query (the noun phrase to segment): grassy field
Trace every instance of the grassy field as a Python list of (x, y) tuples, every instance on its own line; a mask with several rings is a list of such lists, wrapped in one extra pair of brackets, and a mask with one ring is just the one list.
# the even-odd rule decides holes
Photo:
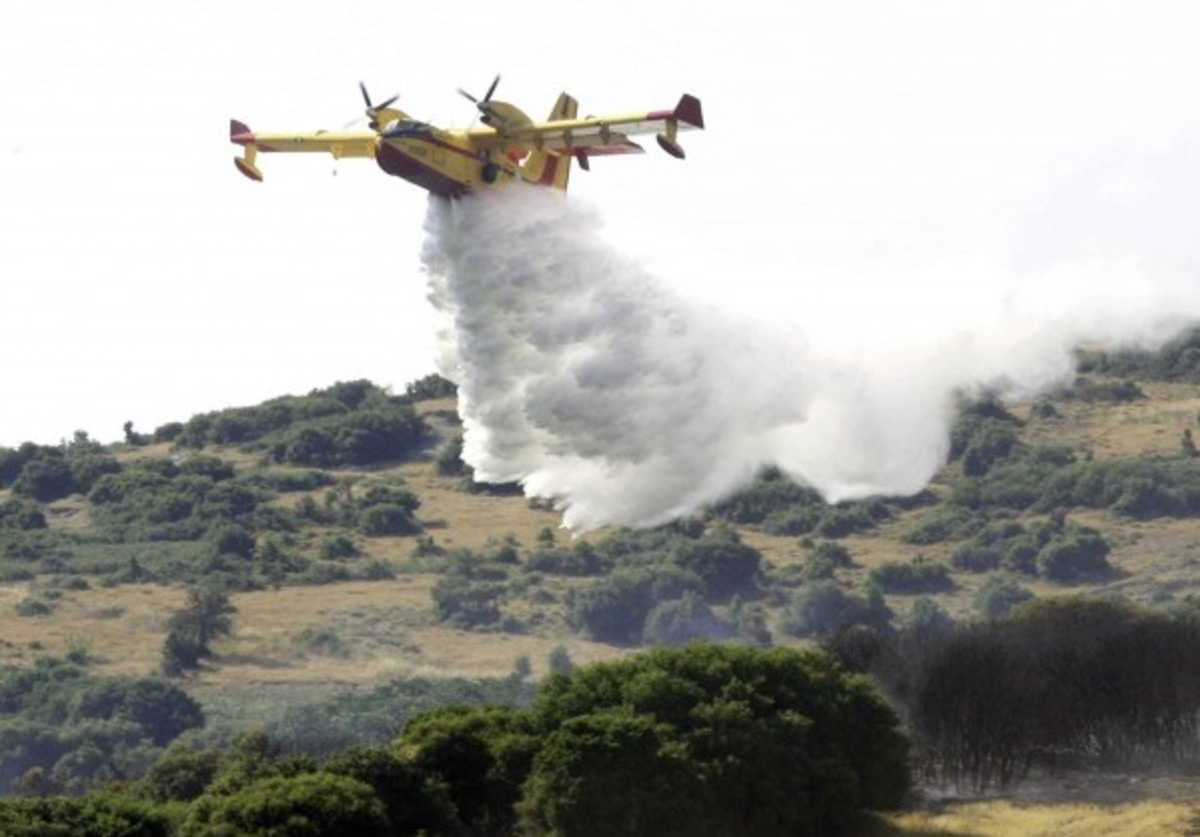
[[(625, 652), (581, 639), (567, 630), (562, 607), (569, 581), (547, 579), (536, 602), (513, 602), (514, 610), (540, 615), (524, 633), (456, 631), (434, 623), (429, 592), (437, 577), (420, 571), (412, 559), (417, 537), (362, 538), (363, 560), (382, 560), (397, 569), (397, 579), (236, 593), (236, 635), (218, 646), (222, 664), (201, 674), (196, 685), (248, 683), (369, 684), (399, 673), (504, 675), (523, 654), (539, 673), (549, 649), (563, 644), (578, 662)], [(27, 660), (85, 645), (103, 672), (148, 674), (156, 670), (167, 617), (181, 602), (182, 591), (171, 586), (129, 585), (60, 591), (49, 616), (19, 616), (17, 606), (45, 585), (37, 580), (0, 585), (0, 659)], [(427, 536), (443, 548), (482, 549), (503, 539), (529, 549), (548, 528), (561, 543), (570, 541), (556, 514), (519, 496), (464, 492), (459, 480), (436, 474), (432, 446), (425, 456), (392, 468), (362, 473), (364, 479), (400, 480), (422, 500), (418, 515)], [(1105, 457), (1177, 453), (1182, 430), (1196, 423), (1200, 400), (1193, 386), (1154, 384), (1143, 386), (1149, 398), (1123, 404), (1056, 401), (1057, 417), (1046, 419), (1028, 418), (1024, 434), (1029, 441), (1064, 444)], [(1191, 519), (1159, 519), (1143, 522), (1091, 510), (1072, 514), (1072, 520), (1101, 529), (1113, 546), (1114, 576), (1085, 589), (1094, 594), (1117, 593), (1139, 601), (1200, 591), (1200, 523)], [(925, 510), (905, 511), (868, 532), (842, 538), (855, 564), (838, 575), (849, 586), (861, 588), (869, 571), (887, 561), (946, 560), (954, 545), (913, 546), (899, 540)], [(741, 537), (777, 569), (801, 562), (808, 551), (798, 538), (772, 536), (749, 526)], [(969, 616), (982, 576), (956, 572), (954, 589), (938, 594), (938, 602), (955, 616)], [(87, 505), (80, 497), (49, 504), (46, 512), (53, 530), (80, 532), (89, 526)], [(450, 399), (423, 403), (420, 410), (445, 439), (457, 432)], [(334, 633), (343, 656), (315, 654), (295, 638), (307, 631)], [(1073, 592), (1075, 588), (1032, 578), (1022, 582), (1040, 597)], [(240, 468), (255, 468), (258, 458), (244, 451), (221, 450), (220, 455)], [(160, 445), (121, 454), (131, 458), (170, 455), (169, 446)], [(891, 595), (887, 603), (902, 619), (914, 597)], [(953, 478), (953, 465), (931, 486), (938, 492)], [(108, 560), (118, 548), (95, 547), (96, 561)], [(321, 533), (308, 531), (302, 539), (311, 544)], [(164, 544), (157, 548), (188, 550), (189, 545)], [(284, 495), (279, 503), (296, 503), (296, 495)], [(776, 631), (776, 642), (790, 642)]]

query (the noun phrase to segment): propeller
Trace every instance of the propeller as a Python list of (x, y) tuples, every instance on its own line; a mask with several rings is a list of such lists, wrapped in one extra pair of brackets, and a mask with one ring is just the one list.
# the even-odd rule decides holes
[(491, 113), (490, 109), (488, 105), (497, 87), (500, 80), (500, 75), (498, 74), (490, 85), (482, 99), (476, 97), (462, 88), (458, 88), (459, 94), (466, 98), (476, 105), (477, 108), (483, 116), (483, 122), (488, 123)]
[(377, 119), (379, 112), (387, 108), (399, 99), (399, 94), (394, 95), (384, 101), (377, 104), (373, 104), (367, 89), (364, 83), (360, 81), (359, 85), (361, 93), (367, 108), (366, 113), (370, 120), (370, 127), (374, 130), (378, 130), (379, 127)]

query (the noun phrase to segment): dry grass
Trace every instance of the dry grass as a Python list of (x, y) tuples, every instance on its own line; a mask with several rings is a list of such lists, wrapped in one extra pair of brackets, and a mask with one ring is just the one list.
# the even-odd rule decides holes
[(925, 835), (999, 837), (1144, 837), (1163, 837), (1199, 834), (1196, 804), (1171, 801), (1143, 801), (1114, 805), (1082, 803), (1023, 805), (1007, 801), (992, 800), (948, 805), (935, 812), (914, 812), (886, 817), (887, 822), (898, 829), (897, 835)]
[(157, 668), (167, 617), (183, 603), (183, 590), (151, 585), (135, 585), (64, 592), (60, 598), (51, 601), (53, 612), (45, 617), (26, 617), (18, 615), (17, 604), (38, 592), (37, 584), (22, 583), (0, 586), (0, 635), (7, 643), (7, 663), (45, 655), (60, 656), (73, 649), (86, 650), (101, 661), (100, 671), (116, 674), (146, 674)]
[[(328, 687), (372, 685), (396, 676), (503, 676), (512, 673), (517, 656), (528, 655), (535, 675), (545, 674), (548, 654), (557, 646), (564, 645), (578, 664), (618, 656), (622, 651), (601, 644), (561, 636), (462, 631), (434, 624), (430, 612), (433, 575), (407, 575), (391, 581), (356, 582), (234, 594), (235, 634), (214, 644), (218, 662), (192, 680), (195, 687), (241, 687), (272, 684), (317, 685)], [(8, 643), (0, 649), (10, 663), (82, 648), (97, 659), (93, 670), (103, 674), (153, 674), (158, 668), (167, 619), (184, 602), (182, 589), (153, 585), (133, 585), (64, 592), (47, 617), (18, 616), (17, 604), (36, 592), (36, 586), (26, 583), (0, 586), (0, 636)], [(342, 654), (327, 654), (302, 642), (304, 631), (324, 631), (337, 638)]]

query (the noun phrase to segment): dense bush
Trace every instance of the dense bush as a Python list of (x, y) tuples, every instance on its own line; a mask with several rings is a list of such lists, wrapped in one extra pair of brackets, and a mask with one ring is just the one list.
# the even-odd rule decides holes
[(15, 449), (0, 448), (0, 488), (11, 486), (14, 493), (41, 502), (50, 502), (77, 493), (86, 493), (100, 477), (120, 470), (120, 463), (80, 430), (71, 442), (65, 442), (58, 446), (48, 446), (26, 443)]
[(1080, 353), (1080, 370), (1115, 377), (1130, 377), (1141, 380), (1200, 381), (1200, 328), (1192, 328), (1154, 351), (1131, 349), (1112, 352), (1096, 351)]
[[(391, 399), (385, 390), (365, 380), (336, 383), (328, 388), (312, 390), (307, 396), (286, 395), (272, 399), (255, 406), (230, 408), (196, 415), (180, 428), (166, 435), (184, 447), (200, 448), (210, 444), (242, 444), (259, 440), (272, 433), (311, 421), (342, 414), (365, 407), (388, 404)], [(160, 434), (161, 429), (155, 433), (156, 441)]]
[(324, 468), (367, 465), (402, 459), (409, 455), (425, 437), (428, 427), (409, 405), (388, 404), (383, 406), (362, 409), (305, 422), (271, 434), (263, 440), (269, 456), (276, 462)]
[(733, 625), (717, 616), (701, 597), (694, 593), (688, 593), (679, 598), (660, 602), (651, 609), (647, 615), (643, 632), (643, 641), (650, 645), (678, 646), (700, 640), (729, 640), (737, 634)]
[(115, 793), (94, 793), (82, 798), (0, 798), (0, 832), (8, 837), (168, 837), (172, 832), (169, 815), (149, 804)]
[(1110, 549), (1108, 542), (1096, 530), (1069, 522), (1063, 516), (1055, 516), (1027, 527), (1012, 521), (989, 524), (978, 531), (972, 539), (955, 550), (950, 561), (957, 568), (972, 572), (987, 572), (998, 569), (1038, 576), (1055, 581), (1082, 581), (1101, 577), (1113, 571), (1106, 558)]
[(190, 540), (200, 538), (213, 523), (243, 520), (256, 511), (261, 496), (246, 483), (236, 481), (227, 465), (206, 457), (188, 467), (188, 463), (178, 464), (168, 459), (144, 460), (123, 471), (101, 477), (87, 494), (97, 523), (113, 536), (130, 540)]
[(47, 528), (47, 521), (39, 505), (33, 502), (19, 498), (0, 501), (0, 529), (5, 529), (25, 531)]
[(198, 704), (177, 687), (157, 680), (141, 678), (104, 678), (92, 676), (76, 665), (47, 658), (28, 668), (6, 667), (0, 670), (0, 787), (7, 788), (15, 781), (37, 785), (50, 792), (77, 792), (121, 778), (133, 778), (148, 767), (157, 751), (183, 732), (204, 725), (204, 717)]
[(655, 604), (661, 601), (678, 598), (689, 592), (702, 592), (706, 586), (697, 575), (668, 564), (656, 564), (644, 567), (619, 569), (587, 586), (573, 590), (568, 599), (568, 619), (572, 625), (597, 641), (626, 645), (637, 644), (642, 638), (647, 617)]
[(591, 666), (547, 683), (534, 709), (535, 727), (544, 737), (526, 787), (526, 811), (536, 831), (587, 835), (654, 834), (671, 835), (788, 834), (832, 834), (852, 831), (862, 810), (899, 806), (908, 787), (906, 744), (894, 714), (861, 678), (847, 675), (822, 653), (702, 644), (676, 650), (662, 649), (611, 663)]
[(711, 509), (712, 516), (737, 524), (759, 524), (767, 533), (783, 536), (815, 534), (828, 538), (839, 538), (873, 528), (892, 514), (892, 505), (877, 499), (832, 505), (825, 502), (818, 493), (789, 479), (778, 469), (772, 468), (764, 472), (754, 483)]
[(954, 583), (947, 566), (939, 562), (929, 561), (919, 557), (909, 562), (885, 562), (870, 571), (868, 581), (885, 592), (910, 594), (942, 592), (954, 588)]
[(760, 523), (770, 515), (782, 512), (796, 506), (819, 506), (823, 502), (818, 493), (789, 479), (779, 469), (768, 469), (754, 483), (713, 508), (712, 513), (734, 523), (745, 524)]
[(600, 575), (611, 569), (612, 562), (601, 555), (599, 551), (588, 542), (580, 541), (567, 548), (552, 546), (544, 546), (537, 549), (528, 556), (525, 562), (526, 569), (530, 571), (569, 576), (591, 576)]
[(834, 634), (856, 625), (863, 625), (879, 630), (887, 630), (892, 614), (886, 605), (878, 588), (872, 588), (866, 598), (848, 592), (834, 581), (824, 580), (808, 584), (796, 593), (784, 613), (781, 627), (788, 634), (799, 637), (824, 636)]
[(957, 505), (972, 509), (1006, 509), (1049, 513), (1083, 507), (1110, 510), (1118, 514), (1139, 519), (1162, 517), (1186, 517), (1200, 514), (1200, 459), (1189, 457), (1073, 461), (1057, 455), (1029, 455), (1005, 463), (981, 477), (961, 480), (953, 489), (952, 498)]
[(760, 578), (761, 554), (756, 550), (742, 543), (736, 532), (729, 529), (701, 539), (684, 541), (674, 548), (670, 557), (671, 563), (701, 578), (707, 597), (724, 599), (736, 593), (752, 592)]
[(978, 591), (974, 599), (974, 607), (980, 615), (987, 619), (993, 619), (1003, 616), (1014, 608), (1035, 598), (1033, 593), (1008, 576), (994, 575), (987, 579)]
[(943, 504), (924, 515), (900, 537), (903, 542), (915, 545), (929, 545), (968, 538), (975, 534), (986, 523), (986, 518), (977, 512), (961, 506), (950, 504)]
[(500, 603), (504, 595), (504, 585), (496, 582), (476, 580), (456, 575), (446, 575), (438, 580), (431, 592), (436, 616), (438, 620), (463, 628), (486, 627), (496, 625), (501, 619)]
[(437, 374), (429, 374), (406, 385), (405, 397), (410, 400), (416, 402), (435, 399), (452, 398), (457, 396), (457, 385), (451, 381)]

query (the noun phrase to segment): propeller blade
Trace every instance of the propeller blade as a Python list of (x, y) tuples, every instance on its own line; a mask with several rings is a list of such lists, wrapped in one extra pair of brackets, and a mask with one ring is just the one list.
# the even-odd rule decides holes
[(375, 106), (375, 110), (380, 110), (384, 109), (388, 107), (395, 102), (396, 102), (399, 97), (399, 94), (396, 94), (387, 99), (383, 102)]
[(372, 104), (366, 87), (364, 83), (360, 81), (359, 86), (365, 103), (368, 109), (372, 108)]
[(487, 103), (491, 98), (497, 87), (500, 80), (500, 76), (498, 73), (482, 100)]
[(478, 105), (479, 100), (471, 94), (462, 88), (458, 88), (458, 93), (472, 102)]

